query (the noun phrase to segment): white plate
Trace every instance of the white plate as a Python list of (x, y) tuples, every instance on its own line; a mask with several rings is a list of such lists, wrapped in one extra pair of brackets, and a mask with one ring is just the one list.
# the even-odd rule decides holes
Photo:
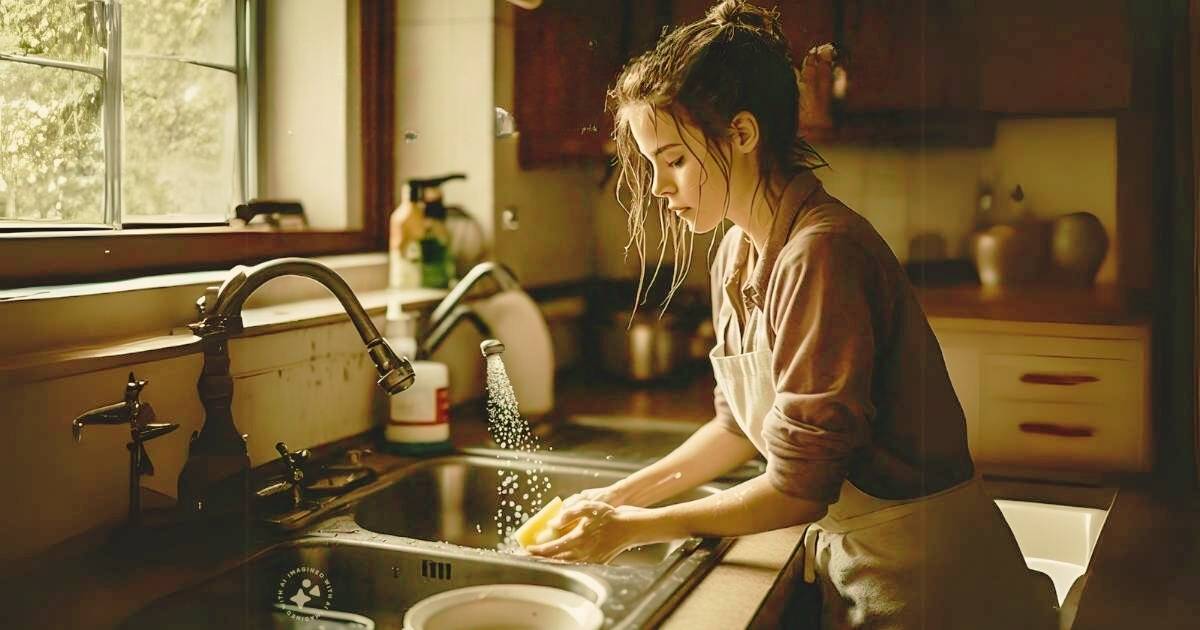
[(491, 628), (542, 630), (596, 630), (602, 626), (604, 616), (598, 606), (586, 598), (570, 591), (545, 586), (522, 584), (500, 584), (460, 588), (431, 596), (419, 602), (406, 612), (404, 619), (404, 630), (471, 630)]

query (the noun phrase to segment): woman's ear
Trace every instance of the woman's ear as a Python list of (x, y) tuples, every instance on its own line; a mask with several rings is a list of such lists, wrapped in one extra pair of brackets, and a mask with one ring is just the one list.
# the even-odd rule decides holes
[(733, 150), (739, 153), (748, 154), (755, 150), (760, 139), (759, 134), (760, 130), (756, 117), (748, 111), (740, 111), (733, 117), (730, 127), (731, 134), (730, 139)]

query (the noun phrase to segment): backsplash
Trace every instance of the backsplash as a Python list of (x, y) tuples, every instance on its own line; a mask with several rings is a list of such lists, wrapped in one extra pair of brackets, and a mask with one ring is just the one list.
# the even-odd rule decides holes
[[(30, 516), (0, 520), (0, 535), (12, 542), (0, 548), (0, 562), (27, 558), (55, 544), (96, 527), (117, 524), (127, 516), (128, 432), (118, 427), (87, 427), (79, 444), (72, 441), (70, 423), (79, 413), (120, 400), (129, 371), (149, 382), (140, 398), (153, 406), (159, 421), (180, 423), (180, 429), (146, 445), (156, 474), (142, 479), (143, 485), (173, 497), (186, 456), (189, 436), (201, 427), (204, 412), (196, 391), (203, 355), (196, 353), (32, 382), (18, 382), (0, 386), (0, 416), (5, 419), (10, 437), (0, 459), (0, 489), (15, 505), (32, 506)], [(249, 435), (247, 446), (254, 467), (277, 458), (274, 443), (284, 441), (294, 450), (328, 443), (370, 431), (384, 416), (384, 398), (375, 385), (377, 374), (351, 322), (342, 321), (232, 339), (229, 348), (234, 387), (232, 409), (237, 429)], [(479, 354), (479, 334), (469, 326), (457, 326), (432, 358), (447, 364), (450, 374), (450, 401), (453, 406), (482, 396), (485, 370)], [(547, 315), (559, 369), (578, 358), (573, 319)], [(377, 326), (383, 327), (383, 314), (374, 317)]]
[[(910, 239), (924, 232), (935, 232), (945, 239), (949, 257), (966, 258), (963, 242), (974, 224), (977, 191), (981, 181), (991, 181), (995, 199), (993, 211), (999, 217), (1010, 216), (1008, 192), (1019, 183), (1026, 194), (1027, 207), (1038, 216), (1047, 218), (1076, 211), (1090, 211), (1100, 219), (1110, 238), (1110, 251), (1095, 280), (1100, 284), (1115, 282), (1120, 243), (1116, 227), (1116, 124), (1113, 118), (1058, 118), (1050, 119), (1011, 119), (998, 122), (995, 145), (984, 149), (942, 148), (874, 148), (838, 145), (817, 148), (833, 167), (817, 171), (828, 191), (871, 221), (903, 262), (908, 258)], [(627, 239), (625, 214), (615, 202), (611, 185), (599, 195), (594, 221), (597, 237), (598, 273), (605, 277), (630, 277), (637, 272), (636, 256), (623, 261), (623, 248)], [(709, 237), (697, 237), (693, 262), (687, 279), (690, 286), (703, 286), (708, 282), (704, 263)], [(657, 224), (647, 222), (648, 244), (657, 246)]]

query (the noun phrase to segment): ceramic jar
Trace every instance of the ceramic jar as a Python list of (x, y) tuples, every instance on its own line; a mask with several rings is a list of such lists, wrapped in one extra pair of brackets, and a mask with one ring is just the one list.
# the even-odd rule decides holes
[(1048, 227), (1045, 222), (1034, 220), (1024, 220), (1013, 223), (996, 225), (974, 233), (970, 241), (970, 251), (982, 285), (989, 287), (1009, 286), (1029, 283), (1039, 279), (1045, 267)]
[(1086, 212), (1077, 212), (1057, 217), (1051, 225), (1050, 246), (1050, 256), (1056, 278), (1063, 283), (1078, 285), (1089, 285), (1093, 283), (1095, 276), (1107, 253), (1109, 242), (1105, 229), (1099, 219), (1093, 214)]

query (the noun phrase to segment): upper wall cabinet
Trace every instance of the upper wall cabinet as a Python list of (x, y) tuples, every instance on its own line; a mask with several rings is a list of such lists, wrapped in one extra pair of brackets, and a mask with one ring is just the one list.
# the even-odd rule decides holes
[[(839, 45), (847, 80), (844, 98), (832, 101), (831, 112), (802, 113), (801, 124), (822, 142), (906, 143), (984, 146), (993, 143), (996, 114), (1053, 115), (1106, 114), (1133, 107), (1133, 71), (1136, 0), (754, 0), (759, 5), (778, 8), (797, 65), (810, 47), (832, 41)], [(516, 12), (516, 115), (521, 134), (519, 157), (524, 168), (578, 158), (607, 158), (605, 148), (612, 119), (604, 110), (605, 92), (626, 60), (652, 46), (664, 26), (684, 24), (702, 17), (715, 0), (555, 0), (534, 10)], [(808, 122), (828, 120), (832, 114), (833, 130)]]
[(852, 113), (897, 110), (946, 111), (964, 111), (974, 109), (977, 103), (978, 75), (972, 2), (957, 0), (846, 0), (842, 3), (840, 41), (845, 50), (849, 72), (843, 110)]
[(1132, 64), (1130, 0), (978, 0), (981, 29), (979, 33), (981, 86), (980, 107), (987, 112), (1049, 114), (1103, 112), (1124, 109), (1131, 105)]
[(994, 121), (980, 114), (978, 107), (980, 80), (977, 37), (978, 19), (974, 0), (842, 0), (836, 3), (836, 42), (842, 52), (847, 79), (844, 97), (835, 104), (836, 138), (845, 141), (914, 143), (976, 146), (992, 144), (994, 136)]
[(543, 3), (538, 9), (515, 11), (515, 77), (514, 110), (519, 132), (518, 160), (523, 168), (557, 164), (564, 160), (604, 157), (611, 124), (604, 111), (606, 90), (624, 62), (626, 44), (623, 37), (627, 3), (604, 0), (557, 0)]

